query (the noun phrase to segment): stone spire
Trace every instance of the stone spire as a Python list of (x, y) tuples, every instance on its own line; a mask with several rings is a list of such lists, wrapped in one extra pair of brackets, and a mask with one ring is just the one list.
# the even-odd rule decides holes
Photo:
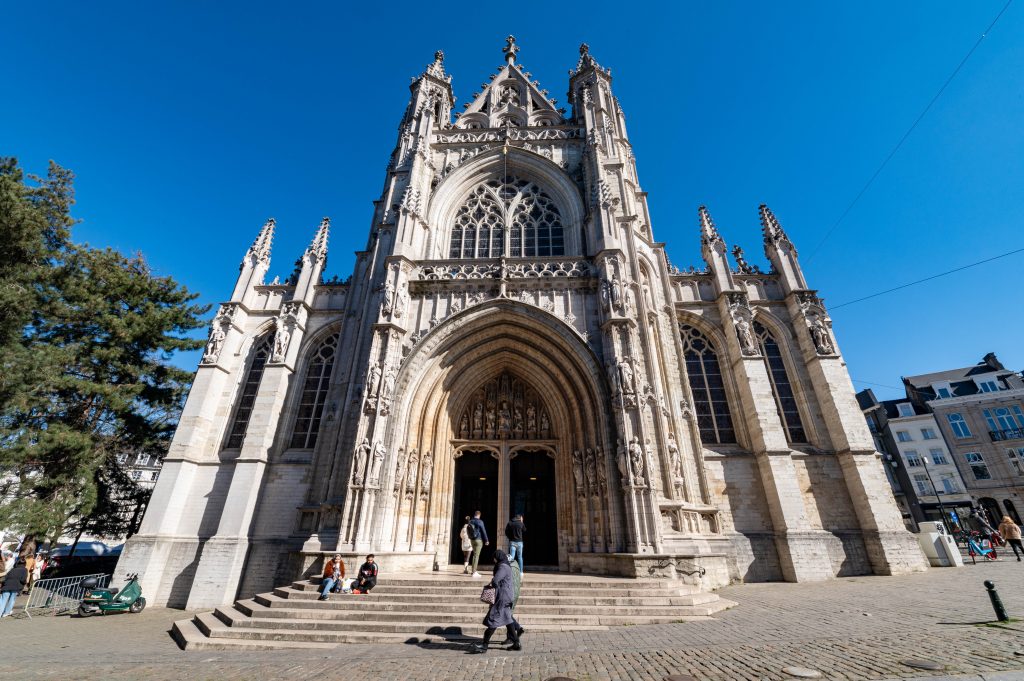
[(276, 223), (274, 218), (269, 218), (263, 226), (255, 240), (246, 253), (240, 265), (240, 272), (231, 298), (232, 302), (248, 302), (254, 295), (253, 287), (264, 284), (264, 276), (270, 265), (271, 247)]
[(520, 49), (515, 43), (515, 36), (509, 35), (506, 39), (506, 46), (502, 48), (506, 62), (511, 65), (515, 63), (516, 56)]
[(312, 242), (305, 252), (306, 257), (311, 257), (321, 261), (325, 261), (327, 256), (327, 247), (330, 224), (330, 217), (324, 217), (321, 222)]
[(780, 273), (780, 283), (787, 294), (795, 290), (803, 290), (808, 288), (797, 257), (797, 251), (774, 214), (766, 205), (762, 204), (759, 208), (760, 216), (764, 238), (764, 248), (766, 257), (772, 265), (775, 272)]
[(427, 67), (425, 72), (426, 74), (447, 82), (451, 82), (451, 76), (446, 75), (444, 68), (444, 52), (439, 50), (434, 53), (434, 62)]
[(776, 244), (783, 243), (793, 250), (793, 254), (796, 255), (796, 250), (773, 213), (767, 205), (761, 204), (759, 207), (760, 219), (766, 247), (770, 244)]
[(258, 262), (269, 263), (270, 260), (271, 248), (276, 223), (275, 219), (271, 217), (265, 223), (251, 247), (247, 251), (243, 266), (248, 262), (254, 265)]
[(708, 266), (709, 271), (714, 277), (718, 293), (734, 290), (735, 286), (732, 276), (732, 270), (727, 257), (727, 247), (705, 206), (700, 206), (698, 211), (701, 233), (702, 255)]

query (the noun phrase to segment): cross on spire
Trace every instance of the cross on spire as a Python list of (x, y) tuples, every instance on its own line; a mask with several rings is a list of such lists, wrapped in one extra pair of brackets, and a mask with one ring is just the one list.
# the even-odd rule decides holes
[(520, 49), (515, 43), (515, 36), (509, 35), (506, 39), (506, 46), (502, 49), (505, 56), (505, 60), (510, 64), (515, 63), (516, 55)]

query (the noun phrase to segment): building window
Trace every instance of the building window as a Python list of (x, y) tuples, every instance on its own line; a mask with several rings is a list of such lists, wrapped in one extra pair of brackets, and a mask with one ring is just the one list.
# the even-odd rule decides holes
[(930, 487), (928, 478), (926, 474), (914, 474), (914, 481), (919, 494), (930, 494), (932, 491)]
[(159, 477), (159, 471), (152, 471), (151, 474), (151, 480), (153, 481), (157, 481)]
[(948, 462), (942, 449), (930, 449), (930, 455), (935, 465), (943, 465), (948, 463)]
[[(458, 212), (452, 230), (449, 251), (449, 258), (496, 258), (505, 255), (513, 257), (540, 257), (564, 255), (564, 237), (559, 210), (552, 199), (535, 184), (509, 176), (505, 182), (494, 179), (476, 187)], [(505, 243), (506, 231), (510, 240), (507, 249)]]
[(150, 460), (150, 455), (141, 453), (137, 455), (135, 464), (138, 466), (142, 466), (144, 467), (149, 466)]
[(948, 387), (940, 387), (936, 389), (937, 398), (942, 399), (947, 399), (953, 396), (952, 395)]
[(941, 482), (945, 493), (950, 494), (956, 494), (960, 492), (959, 486), (957, 484), (952, 474), (943, 475)]
[(899, 442), (908, 442), (912, 441), (912, 438), (908, 431), (896, 431), (897, 438)]
[(1017, 475), (1024, 475), (1024, 447), (1020, 448), (1012, 448), (1007, 450), (1007, 454), (1012, 468)]
[(1020, 428), (1024, 430), (1024, 413), (1022, 413), (1021, 407), (1017, 405), (1013, 405), (1012, 410), (1016, 417), (1017, 422)]
[(922, 428), (921, 432), (923, 439), (927, 440), (934, 439), (938, 439), (934, 429), (928, 428)]
[(949, 413), (947, 417), (954, 435), (959, 439), (968, 438), (972, 436), (969, 428), (961, 413)]
[(982, 392), (994, 392), (998, 391), (998, 383), (994, 380), (990, 379), (988, 380), (980, 381), (978, 384)]
[(980, 453), (974, 452), (969, 452), (964, 455), (967, 462), (971, 468), (976, 480), (990, 480), (991, 476), (983, 457)]
[(688, 379), (693, 399), (693, 405), (701, 438), (704, 443), (735, 443), (736, 439), (722, 373), (717, 356), (711, 344), (699, 330), (686, 324), (680, 324), (680, 330)]
[(778, 344), (764, 326), (755, 321), (754, 329), (759, 341), (761, 351), (772, 387), (778, 413), (789, 443), (806, 443), (807, 439), (802, 423), (795, 397)]
[[(311, 449), (315, 446), (328, 391), (328, 385), (333, 367), (336, 349), (339, 339), (339, 333), (334, 333), (320, 343), (310, 360), (307, 368), (299, 405), (290, 443), (290, 448)], [(372, 386), (367, 386), (367, 390), (373, 390)]]
[(268, 333), (254, 342), (250, 364), (237, 404), (229, 435), (226, 444), (226, 448), (240, 448), (242, 444), (253, 409), (258, 389), (266, 363), (270, 355), (273, 341), (273, 333)]
[(132, 471), (131, 472), (131, 479), (137, 481), (141, 479), (142, 472), (138, 470), (134, 470)]
[(899, 403), (897, 406), (899, 415), (902, 417), (911, 417), (915, 415), (913, 407), (910, 403)]
[(128, 458), (128, 454), (124, 453), (117, 455), (117, 463), (120, 464), (125, 464)]
[(923, 462), (916, 450), (908, 450), (904, 452), (905, 459), (906, 457), (908, 467), (919, 467), (923, 465)]
[(1011, 413), (1009, 408), (1001, 407), (1003, 408), (996, 408), (995, 411), (996, 419), (999, 425), (999, 430), (1012, 430), (1016, 429), (1017, 425)]

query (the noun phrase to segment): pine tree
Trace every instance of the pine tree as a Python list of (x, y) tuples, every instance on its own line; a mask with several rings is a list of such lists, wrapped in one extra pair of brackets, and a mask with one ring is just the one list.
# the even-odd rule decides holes
[(0, 316), (5, 320), (0, 331), (0, 356), (4, 376), (0, 388), (0, 469), (16, 479), (13, 497), (0, 507), (0, 527), (16, 528), (32, 538), (59, 536), (69, 525), (96, 522), (95, 511), (109, 512), (110, 502), (125, 495), (124, 480), (110, 473), (119, 453), (143, 451), (160, 456), (167, 448), (192, 375), (167, 363), (174, 351), (193, 350), (204, 344), (184, 334), (202, 326), (206, 308), (193, 304), (196, 296), (171, 278), (155, 276), (141, 255), (126, 257), (110, 249), (96, 249), (70, 242), (73, 175), (53, 164), (46, 179), (29, 177), (36, 185), (28, 185), (14, 162), (6, 159), (0, 166), (0, 227), (17, 237), (0, 254)]

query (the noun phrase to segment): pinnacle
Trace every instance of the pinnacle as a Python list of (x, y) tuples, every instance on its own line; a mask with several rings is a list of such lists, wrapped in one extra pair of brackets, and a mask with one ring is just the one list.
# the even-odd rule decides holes
[(785, 242), (790, 243), (788, 238), (777, 218), (767, 205), (761, 204), (759, 208), (760, 217), (765, 243)]
[(319, 226), (312, 242), (307, 249), (306, 254), (311, 255), (319, 260), (325, 259), (327, 254), (327, 247), (330, 224), (330, 217), (324, 217)]
[(276, 223), (275, 219), (272, 217), (266, 221), (249, 250), (246, 256), (250, 256), (261, 262), (269, 262), (272, 242)]
[(702, 237), (702, 241), (707, 242), (719, 242), (723, 241), (706, 207), (701, 205), (698, 210), (700, 224)]

